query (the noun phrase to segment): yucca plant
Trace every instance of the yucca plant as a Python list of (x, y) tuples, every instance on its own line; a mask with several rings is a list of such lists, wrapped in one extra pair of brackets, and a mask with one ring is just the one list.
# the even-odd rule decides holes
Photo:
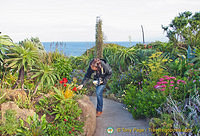
[(0, 79), (4, 79), (3, 78), (6, 72), (4, 71), (6, 71), (4, 65), (5, 53), (7, 50), (7, 48), (5, 47), (13, 45), (15, 43), (13, 43), (11, 38), (9, 36), (5, 35), (0, 35)]
[(34, 46), (36, 45), (30, 41), (26, 41), (21, 45), (16, 45), (10, 48), (10, 53), (5, 54), (9, 57), (9, 58), (4, 61), (7, 65), (7, 67), (13, 69), (19, 73), (18, 78), (15, 84), (12, 88), (15, 89), (21, 81), (21, 89), (24, 89), (24, 78), (25, 72), (27, 72), (30, 67), (35, 64), (35, 63), (38, 59), (38, 54), (37, 50)]
[(31, 70), (31, 72), (34, 74), (30, 77), (33, 79), (36, 79), (36, 83), (37, 82), (35, 87), (33, 95), (36, 94), (37, 91), (40, 84), (43, 86), (45, 84), (51, 85), (50, 86), (55, 84), (55, 80), (56, 82), (58, 78), (59, 78), (55, 71), (51, 66), (47, 64), (39, 63), (36, 67), (36, 68)]
[(121, 71), (126, 71), (128, 69), (128, 65), (132, 64), (133, 66), (135, 59), (135, 51), (137, 51), (133, 48), (121, 48), (123, 49), (119, 49), (115, 55), (114, 59), (117, 63), (119, 66), (120, 71), (123, 72)]

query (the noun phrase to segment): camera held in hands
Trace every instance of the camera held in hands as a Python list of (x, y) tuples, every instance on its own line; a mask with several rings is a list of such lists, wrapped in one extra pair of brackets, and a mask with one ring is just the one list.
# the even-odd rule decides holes
[(98, 79), (93, 81), (93, 83), (95, 86), (99, 86), (99, 85), (103, 84), (103, 82), (102, 78), (98, 78)]

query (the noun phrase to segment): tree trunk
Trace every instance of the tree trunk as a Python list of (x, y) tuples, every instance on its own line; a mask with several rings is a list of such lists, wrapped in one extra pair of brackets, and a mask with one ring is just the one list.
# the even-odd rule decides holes
[(33, 95), (35, 95), (39, 86), (41, 82), (41, 79), (37, 84), (34, 90), (34, 91)]
[(22, 66), (21, 77), (21, 90), (24, 90), (24, 74), (25, 74), (24, 70), (24, 66)]
[(13, 89), (15, 89), (18, 85), (20, 82), (21, 78), (22, 66), (19, 71), (19, 73), (18, 78), (16, 82), (12, 88)]

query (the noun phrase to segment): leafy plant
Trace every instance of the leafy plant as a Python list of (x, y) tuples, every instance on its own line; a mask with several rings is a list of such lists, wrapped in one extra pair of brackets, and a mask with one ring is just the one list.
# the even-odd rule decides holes
[(21, 81), (21, 89), (24, 89), (24, 75), (30, 67), (31, 66), (38, 60), (38, 53), (36, 49), (35, 48), (35, 44), (30, 41), (25, 41), (24, 40), (23, 45), (16, 45), (10, 48), (10, 53), (5, 54), (10, 57), (7, 59), (5, 59), (5, 63), (7, 63), (7, 67), (14, 69), (19, 72), (17, 81), (13, 87), (13, 89), (17, 87), (17, 86)]
[(29, 116), (27, 119), (28, 127), (25, 127), (24, 125), (24, 121), (20, 119), (20, 128), (16, 131), (19, 132), (15, 135), (18, 136), (48, 136), (47, 132), (48, 122), (46, 121), (46, 117), (45, 113), (41, 118), (41, 122), (39, 119), (39, 118), (37, 114), (33, 114), (35, 115), (33, 117)]
[(64, 58), (60, 58), (53, 63), (53, 67), (55, 70), (55, 71), (59, 76), (60, 77), (65, 77), (69, 79), (70, 79), (70, 74), (72, 71), (72, 64), (70, 60), (71, 59)]
[[(128, 109), (132, 114), (135, 119), (142, 118), (147, 118), (154, 117), (158, 116), (158, 112), (157, 114), (156, 110), (159, 107), (165, 102), (166, 98), (159, 92), (155, 92), (151, 87), (154, 84), (145, 83), (147, 82), (145, 81), (142, 89), (137, 89), (137, 87), (131, 84), (129, 85), (125, 91), (124, 99), (123, 99), (125, 104), (126, 104)], [(147, 86), (151, 86), (149, 87)]]
[(174, 123), (173, 118), (172, 116), (174, 115), (166, 114), (161, 114), (161, 117), (159, 118), (152, 118), (149, 123), (150, 129), (152, 130), (156, 130), (151, 132), (153, 132), (153, 134), (158, 135), (171, 135), (174, 133), (169, 131), (169, 130), (173, 130), (173, 125)]
[(28, 96), (22, 98), (19, 94), (17, 97), (17, 99), (14, 99), (15, 103), (21, 108), (32, 109), (33, 108), (33, 104), (35, 104), (31, 101), (31, 97), (30, 92), (29, 92)]
[(36, 94), (38, 88), (40, 84), (43, 86), (46, 84), (49, 85), (55, 84), (56, 79), (57, 81), (58, 76), (54, 69), (50, 66), (46, 64), (40, 63), (39, 63), (37, 67), (34, 69), (30, 71), (33, 73), (34, 73), (31, 77), (32, 79), (36, 79), (37, 82), (35, 83), (37, 83), (33, 94)]
[(0, 123), (1, 127), (0, 128), (0, 134), (3, 135), (12, 135), (16, 134), (17, 129), (19, 126), (19, 124), (18, 119), (17, 121), (15, 114), (16, 116), (16, 112), (12, 110), (7, 110), (4, 115), (5, 121), (2, 120)]
[(149, 57), (148, 64), (147, 64), (149, 67), (150, 71), (146, 71), (149, 73), (149, 78), (153, 81), (154, 81), (161, 77), (165, 74), (167, 73), (165, 65), (165, 63), (172, 61), (173, 60), (171, 60), (166, 56), (163, 55), (162, 52), (156, 52), (155, 54), (151, 54), (153, 55)]

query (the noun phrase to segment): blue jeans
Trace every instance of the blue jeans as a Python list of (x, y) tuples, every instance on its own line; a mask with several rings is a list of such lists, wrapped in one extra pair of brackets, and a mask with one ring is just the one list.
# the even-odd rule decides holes
[(103, 106), (103, 91), (105, 87), (105, 85), (100, 85), (96, 87), (96, 91), (97, 101), (97, 106), (96, 110), (102, 112)]

